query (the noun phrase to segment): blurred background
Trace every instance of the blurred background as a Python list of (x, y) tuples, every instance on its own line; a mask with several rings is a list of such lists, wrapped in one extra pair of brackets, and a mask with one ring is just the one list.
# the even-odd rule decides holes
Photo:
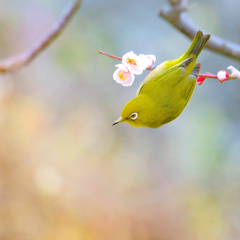
[[(190, 44), (190, 40), (157, 15), (166, 2), (159, 0), (142, 1), (136, 0), (83, 0), (82, 6), (60, 38), (28, 66), (15, 73), (0, 76), (0, 240), (224, 240), (240, 240), (240, 84), (238, 80), (220, 83), (215, 79), (207, 79), (201, 86), (197, 86), (189, 105), (176, 120), (158, 129), (134, 128), (125, 123), (110, 127), (119, 116), (124, 105), (134, 96), (139, 84), (149, 72), (137, 76), (133, 86), (127, 88), (115, 83), (112, 76), (119, 61), (99, 54), (100, 49), (120, 57), (128, 51), (139, 53), (156, 55), (158, 64), (168, 59), (174, 59), (184, 53)], [(45, 32), (57, 18), (66, 4), (68, 0), (0, 0), (0, 53), (1, 59), (11, 56), (27, 48)], [(191, 2), (190, 16), (201, 28), (209, 32), (239, 43), (240, 36), (239, 19), (239, 0), (204, 0)], [(215, 74), (220, 70), (232, 65), (240, 70), (240, 63), (204, 49), (199, 58), (203, 65), (201, 73), (208, 71)]]

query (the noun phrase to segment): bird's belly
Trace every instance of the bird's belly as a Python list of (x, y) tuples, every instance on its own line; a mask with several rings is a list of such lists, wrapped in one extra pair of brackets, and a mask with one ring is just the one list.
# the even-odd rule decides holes
[(161, 126), (170, 122), (177, 118), (181, 113), (183, 110), (185, 106), (185, 105), (180, 102), (182, 101), (180, 101), (176, 104), (170, 104), (172, 103), (162, 105), (158, 112), (158, 125)]

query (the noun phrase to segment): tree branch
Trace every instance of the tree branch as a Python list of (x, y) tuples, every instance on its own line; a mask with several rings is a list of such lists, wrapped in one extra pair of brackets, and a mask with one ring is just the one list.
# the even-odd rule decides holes
[[(192, 39), (196, 33), (200, 28), (190, 19), (188, 12), (189, 7), (188, 4), (187, 0), (168, 0), (170, 4), (166, 6), (161, 10), (160, 15), (161, 16), (179, 30), (186, 35)], [(217, 36), (212, 35), (209, 41), (206, 46), (209, 49), (221, 54), (235, 59), (240, 61), (240, 45), (237, 44), (233, 42), (223, 39)]]
[(45, 49), (61, 34), (64, 28), (69, 22), (73, 16), (75, 12), (79, 9), (82, 0), (72, 0), (66, 7), (59, 18), (52, 26), (33, 46), (26, 50), (21, 53), (9, 58), (0, 61), (0, 73), (4, 73), (14, 71), (19, 69), (25, 65), (29, 63)]

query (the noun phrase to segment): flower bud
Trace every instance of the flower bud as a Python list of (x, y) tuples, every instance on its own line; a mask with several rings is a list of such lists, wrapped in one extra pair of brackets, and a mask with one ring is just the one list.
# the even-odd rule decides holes
[(198, 85), (202, 85), (202, 84), (206, 78), (202, 77), (198, 77), (197, 80), (196, 84)]
[(223, 81), (227, 81), (229, 76), (229, 73), (227, 71), (223, 70), (222, 70), (218, 72), (217, 75), (218, 79), (220, 82), (221, 84)]

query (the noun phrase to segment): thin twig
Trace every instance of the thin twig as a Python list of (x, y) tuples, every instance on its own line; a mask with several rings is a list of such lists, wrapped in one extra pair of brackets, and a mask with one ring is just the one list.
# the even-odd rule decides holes
[(65, 9), (63, 10), (62, 14), (59, 18), (52, 26), (33, 46), (26, 50), (21, 53), (9, 58), (0, 61), (0, 73), (4, 73), (14, 71), (21, 68), (29, 63), (53, 42), (62, 32), (64, 28), (69, 22), (73, 16), (75, 12), (79, 9), (82, 0), (71, 0), (73, 1), (69, 2)]
[(199, 74), (199, 77), (205, 78), (209, 78), (218, 79), (217, 75), (212, 74), (208, 73), (206, 74)]
[[(101, 50), (97, 51), (101, 54), (108, 56), (111, 58), (119, 60), (123, 61), (122, 60), (122, 58), (116, 56), (108, 53)], [(150, 67), (146, 68), (148, 70), (152, 70), (156, 68), (154, 64)]]
[(99, 49), (99, 53), (110, 57), (118, 60), (122, 60), (122, 58), (116, 56), (105, 52), (100, 50)]
[[(195, 35), (197, 31), (201, 28), (196, 25), (190, 18), (188, 12), (189, 6), (187, 0), (177, 0), (179, 1), (168, 0), (169, 4), (167, 5), (161, 10), (160, 15), (161, 16), (179, 30), (186, 35), (192, 39)], [(235, 59), (240, 61), (240, 45), (230, 41), (221, 38), (217, 36), (212, 35), (209, 41), (206, 46), (208, 48), (216, 52)]]

